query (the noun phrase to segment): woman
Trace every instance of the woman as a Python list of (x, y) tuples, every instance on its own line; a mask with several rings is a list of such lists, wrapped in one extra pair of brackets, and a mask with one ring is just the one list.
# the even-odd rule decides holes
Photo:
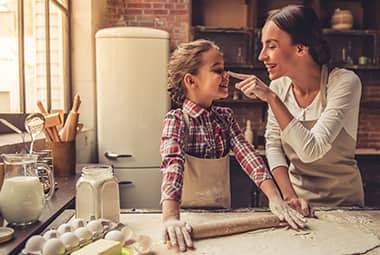
[[(359, 107), (361, 94), (361, 81), (352, 71), (336, 68), (329, 71), (325, 65), (330, 61), (330, 54), (328, 46), (322, 35), (320, 23), (315, 13), (311, 8), (295, 5), (286, 7), (271, 14), (268, 18), (262, 30), (262, 40), (263, 46), (258, 59), (263, 61), (268, 71), (271, 82), (269, 87), (255, 76), (230, 73), (233, 77), (244, 80), (235, 85), (246, 95), (252, 98), (256, 97), (268, 103), (269, 107), (266, 131), (266, 153), (270, 168), (284, 198), (295, 208), (300, 208), (308, 213), (309, 204), (321, 206), (364, 205), (364, 198), (362, 180), (355, 158), (355, 154)], [(290, 160), (290, 165), (287, 164), (286, 157)]]

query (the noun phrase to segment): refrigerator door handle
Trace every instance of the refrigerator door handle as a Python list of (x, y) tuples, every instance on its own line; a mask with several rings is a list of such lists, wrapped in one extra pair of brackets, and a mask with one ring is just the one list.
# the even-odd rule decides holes
[(104, 155), (107, 159), (112, 160), (117, 160), (119, 158), (125, 158), (132, 157), (132, 155), (130, 154), (119, 154), (111, 152), (105, 152)]
[(122, 185), (132, 185), (135, 184), (131, 181), (121, 181), (117, 184)]

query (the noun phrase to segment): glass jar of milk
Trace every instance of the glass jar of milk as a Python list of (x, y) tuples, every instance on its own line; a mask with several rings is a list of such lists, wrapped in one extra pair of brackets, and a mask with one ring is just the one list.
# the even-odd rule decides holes
[(103, 218), (108, 219), (115, 222), (119, 222), (120, 216), (120, 203), (118, 182), (113, 173), (113, 170), (111, 166), (103, 165), (91, 165), (84, 167), (81, 171), (81, 176), (77, 182), (76, 187), (76, 217), (88, 220)]
[[(4, 163), (4, 181), (0, 193), (0, 209), (3, 216), (10, 225), (27, 225), (37, 221), (41, 213), (45, 203), (45, 200), (50, 198), (54, 192), (54, 178), (51, 169), (45, 164), (37, 162), (38, 155), (28, 154), (2, 154), (1, 157)], [(39, 173), (45, 172), (48, 176), (50, 188), (49, 193), (45, 196), (43, 189), (43, 185), (40, 180)]]

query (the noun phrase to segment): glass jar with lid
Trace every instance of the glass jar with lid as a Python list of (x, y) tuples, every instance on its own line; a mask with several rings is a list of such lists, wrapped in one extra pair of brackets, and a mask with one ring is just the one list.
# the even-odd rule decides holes
[(76, 214), (77, 218), (81, 218), (86, 220), (104, 218), (115, 222), (119, 222), (120, 216), (120, 203), (118, 182), (113, 173), (113, 170), (111, 166), (103, 165), (88, 165), (81, 170), (81, 176), (78, 180), (76, 186)]

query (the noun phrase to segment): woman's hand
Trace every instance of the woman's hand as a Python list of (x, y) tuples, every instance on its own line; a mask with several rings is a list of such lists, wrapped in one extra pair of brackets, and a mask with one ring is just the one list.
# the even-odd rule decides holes
[(193, 248), (193, 243), (190, 234), (192, 230), (191, 225), (183, 221), (181, 221), (175, 218), (171, 218), (173, 219), (168, 219), (164, 222), (163, 231), (163, 237), (164, 243), (168, 244), (171, 246), (177, 246), (181, 252), (183, 252), (187, 250), (187, 248)]
[(306, 221), (304, 217), (299, 213), (288, 205), (285, 201), (280, 198), (269, 199), (269, 207), (272, 213), (278, 217), (282, 221), (286, 221), (293, 229), (304, 228), (305, 226)]
[(248, 97), (253, 99), (258, 98), (263, 101), (268, 102), (268, 98), (274, 93), (265, 83), (260, 80), (257, 76), (253, 75), (242, 74), (229, 71), (228, 72), (229, 76), (233, 77), (242, 81), (236, 84), (235, 87), (240, 90)]
[(297, 198), (293, 198), (286, 201), (288, 205), (304, 216), (307, 217), (315, 217), (314, 211), (312, 207), (309, 205), (307, 201), (301, 198), (295, 197)]

